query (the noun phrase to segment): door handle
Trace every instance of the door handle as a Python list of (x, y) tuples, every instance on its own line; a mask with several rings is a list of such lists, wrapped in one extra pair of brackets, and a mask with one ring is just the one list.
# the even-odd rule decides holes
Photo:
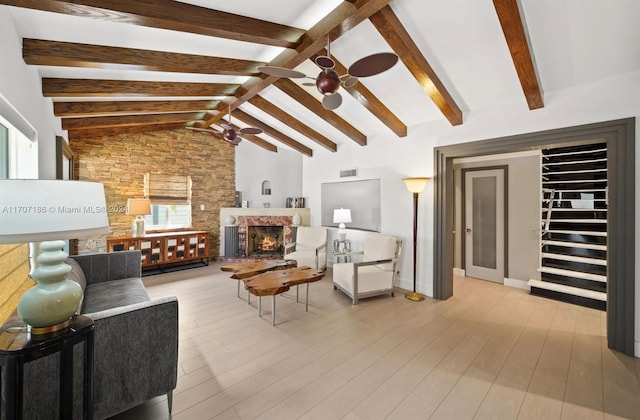
[(469, 233), (473, 232), (472, 231), (472, 229), (468, 228), (466, 228), (466, 232)]

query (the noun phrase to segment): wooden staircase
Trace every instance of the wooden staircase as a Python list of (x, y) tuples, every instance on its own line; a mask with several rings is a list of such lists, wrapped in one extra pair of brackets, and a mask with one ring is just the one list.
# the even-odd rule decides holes
[(602, 310), (606, 310), (607, 270), (607, 154), (606, 143), (600, 143), (542, 150), (542, 197), (541, 220), (542, 227), (540, 265), (541, 280), (532, 280), (528, 282), (532, 294), (551, 298)]

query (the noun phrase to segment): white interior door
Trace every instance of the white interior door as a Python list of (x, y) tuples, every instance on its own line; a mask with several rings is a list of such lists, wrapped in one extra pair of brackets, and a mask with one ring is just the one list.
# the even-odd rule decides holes
[(503, 283), (504, 277), (504, 169), (493, 169), (491, 170), (465, 171), (465, 268), (466, 276)]

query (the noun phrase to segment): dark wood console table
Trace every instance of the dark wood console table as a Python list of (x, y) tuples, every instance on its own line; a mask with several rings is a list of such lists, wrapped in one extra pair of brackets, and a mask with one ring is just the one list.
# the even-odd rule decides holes
[(159, 268), (172, 264), (190, 262), (199, 260), (208, 264), (209, 258), (209, 231), (171, 231), (173, 232), (150, 233), (141, 237), (127, 236), (107, 237), (107, 251), (140, 250), (142, 254), (142, 268), (146, 269), (155, 267)]
[[(84, 361), (83, 390), (83, 418), (91, 420), (93, 416), (93, 379), (94, 323), (90, 318), (83, 316), (74, 316), (66, 329), (47, 334), (32, 335), (27, 326), (8, 327), (0, 331), (0, 365), (4, 371), (2, 385), (2, 397), (1, 404), (3, 412), (0, 417), (8, 419), (23, 419), (23, 376), (25, 363), (59, 352), (60, 356), (59, 407), (59, 419), (73, 419), (73, 351), (76, 344), (85, 342)], [(40, 401), (29, 401), (28, 404), (38, 404)]]

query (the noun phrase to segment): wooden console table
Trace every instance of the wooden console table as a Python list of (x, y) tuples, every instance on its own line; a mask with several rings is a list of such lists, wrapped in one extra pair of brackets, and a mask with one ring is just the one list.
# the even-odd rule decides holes
[(107, 237), (107, 248), (108, 252), (128, 250), (140, 250), (142, 254), (142, 269), (153, 267), (160, 268), (167, 265), (199, 260), (208, 264), (209, 256), (209, 231), (174, 231), (172, 232), (152, 233), (139, 237), (129, 236)]

